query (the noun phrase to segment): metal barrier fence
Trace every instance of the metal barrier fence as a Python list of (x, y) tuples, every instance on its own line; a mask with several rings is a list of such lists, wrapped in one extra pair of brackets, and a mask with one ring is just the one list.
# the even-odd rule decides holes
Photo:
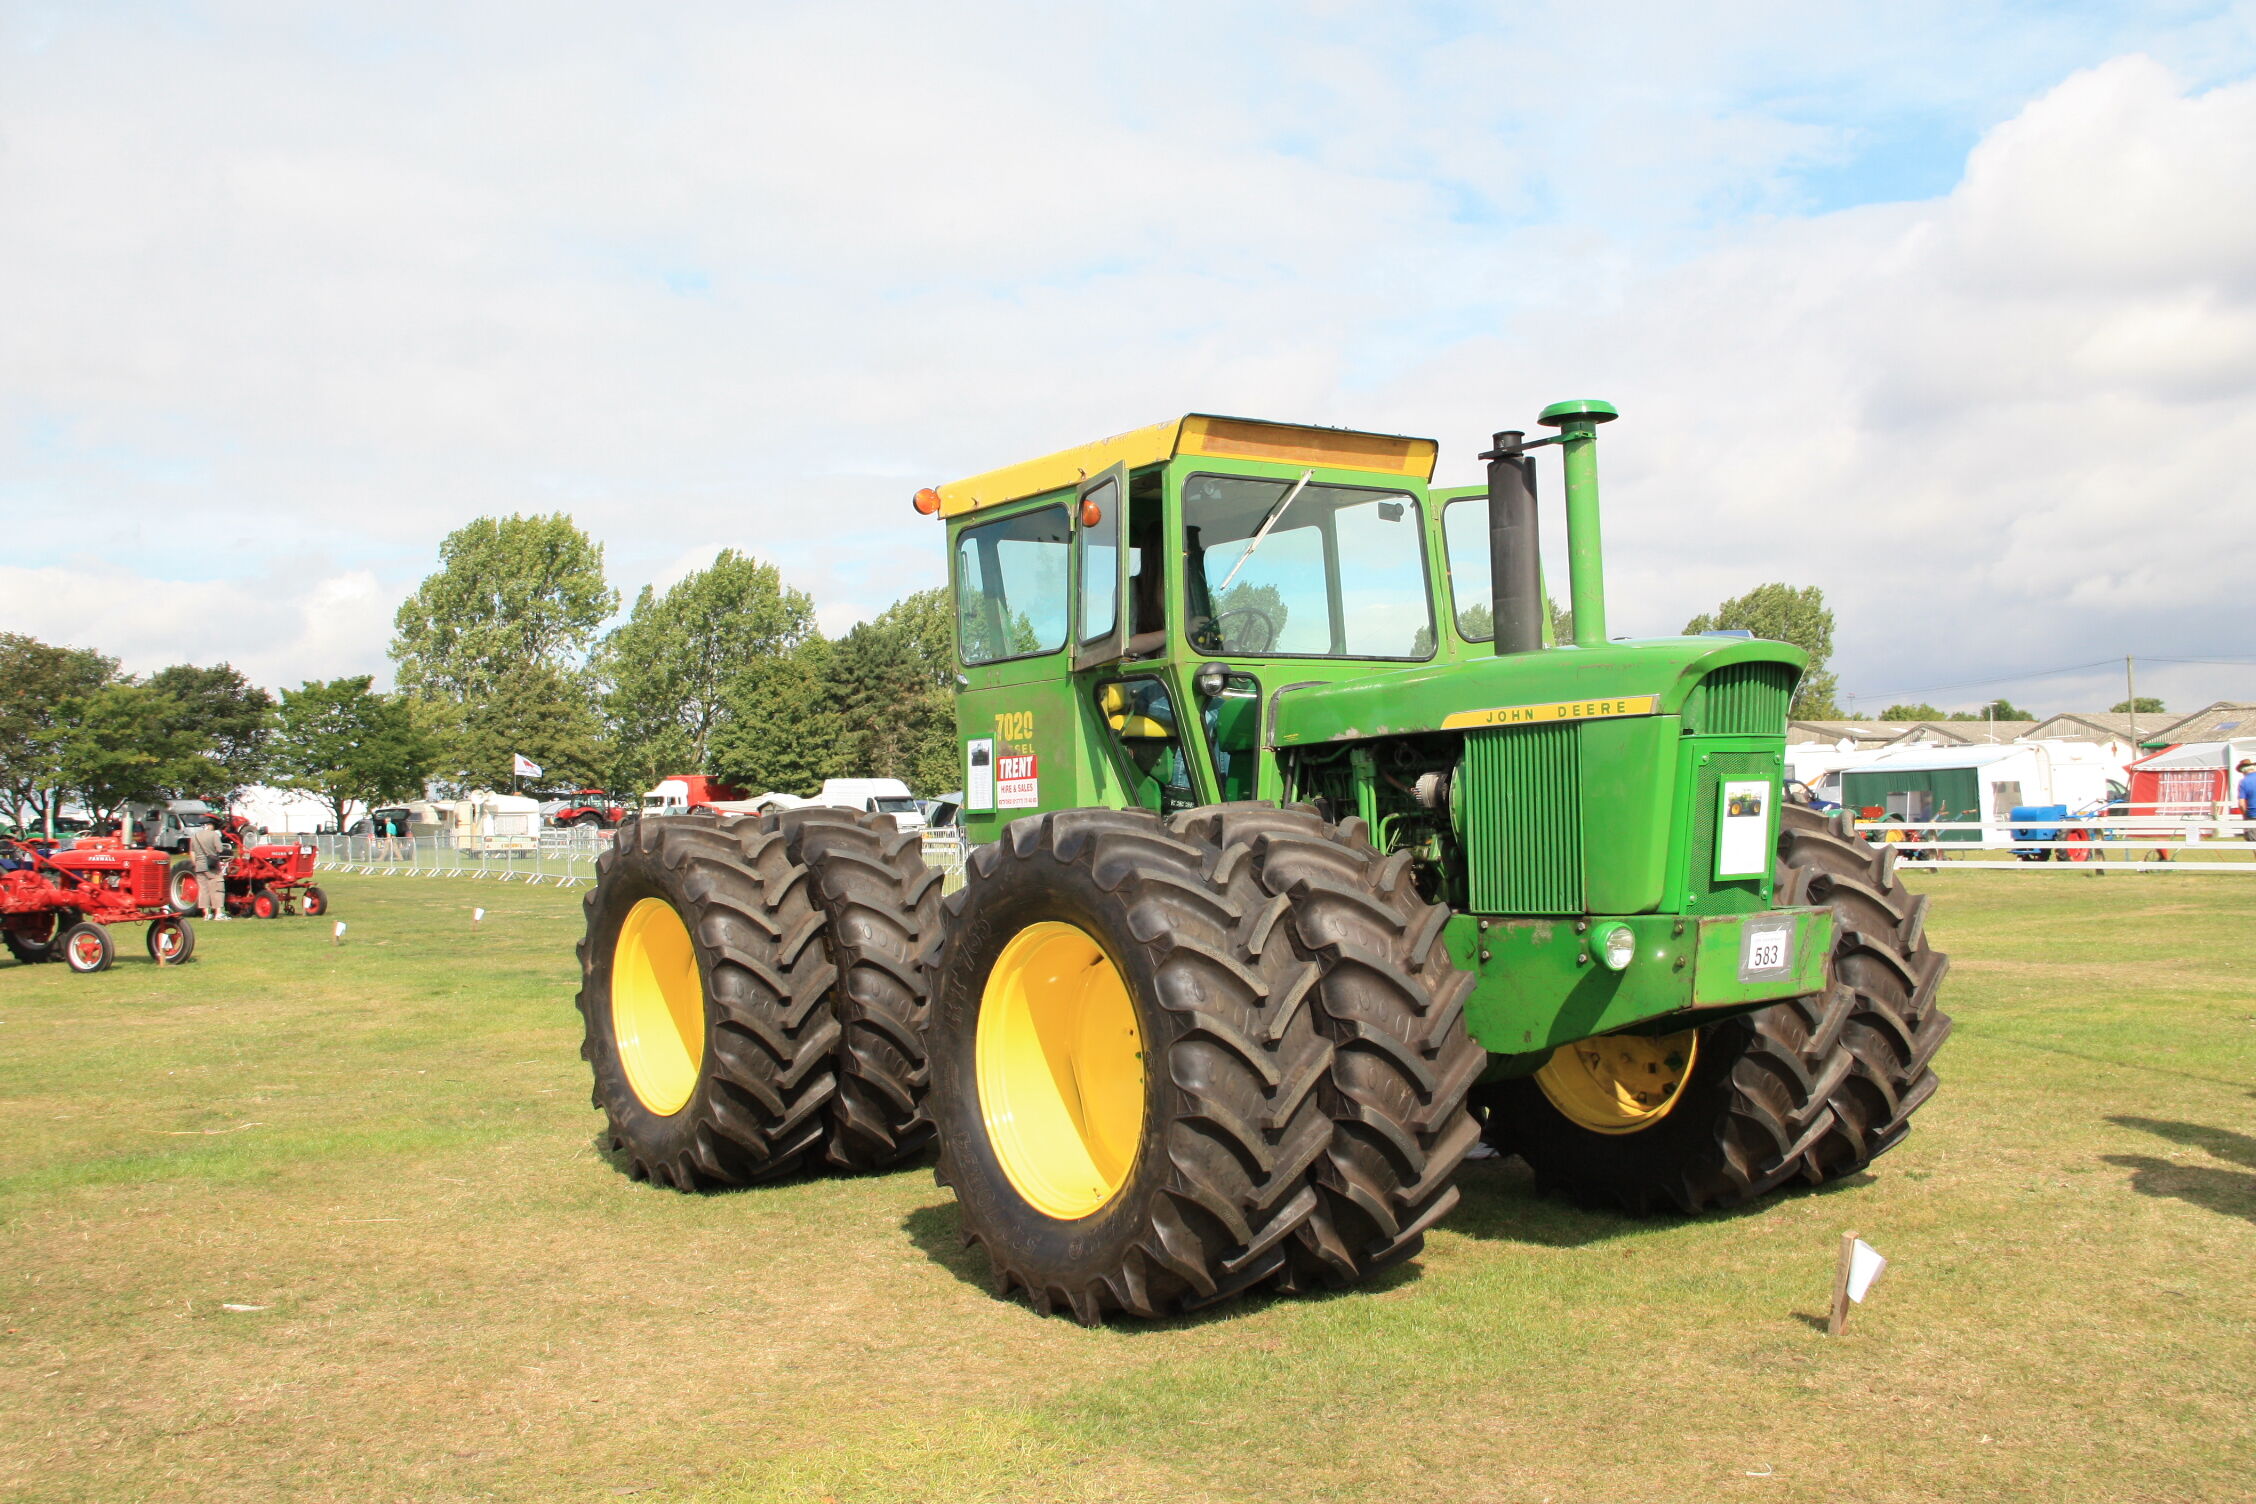
[[(2109, 823), (2067, 822), (2029, 829), (2058, 830), (2054, 839), (2015, 840), (2010, 826), (1953, 821), (1860, 821), (1856, 827), (1868, 840), (1895, 848), (1899, 867), (2101, 872), (2105, 870), (2170, 871), (2201, 875), (2256, 874), (2256, 821), (2141, 816)], [(339, 874), (477, 878), (537, 885), (569, 886), (593, 882), (596, 857), (612, 839), (612, 832), (583, 828), (543, 830), (537, 838), (504, 837), (458, 845), (453, 837), (383, 837), (324, 835), (298, 838), (316, 844), (318, 869)], [(943, 893), (963, 885), (967, 848), (960, 828), (940, 828), (923, 831), (923, 858), (943, 873)], [(1951, 833), (1971, 833), (1971, 839), (1952, 841), (1939, 838)]]
[[(536, 885), (571, 886), (593, 882), (597, 855), (614, 839), (611, 831), (573, 827), (542, 830), (537, 837), (497, 837), (460, 842), (452, 835), (401, 837), (351, 836), (331, 834), (296, 837), (316, 847), (316, 869), (335, 874), (473, 878)], [(927, 863), (943, 871), (943, 892), (962, 886), (966, 850), (960, 829), (934, 829), (923, 832), (923, 853)]]
[[(2017, 839), (2014, 826), (1994, 822), (1862, 820), (1855, 827), (1867, 840), (1895, 849), (1899, 867), (1932, 870), (1947, 868), (2101, 873), (2107, 871), (2166, 871), (2197, 875), (2256, 875), (2256, 820), (2137, 815), (2129, 817), (2073, 818), (2017, 828), (2055, 833), (2041, 839)], [(1942, 837), (1957, 833), (1972, 833), (1954, 841)]]

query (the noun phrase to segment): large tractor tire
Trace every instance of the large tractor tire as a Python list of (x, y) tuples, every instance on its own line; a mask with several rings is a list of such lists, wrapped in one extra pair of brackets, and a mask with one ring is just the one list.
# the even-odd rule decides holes
[(0, 942), (19, 963), (36, 964), (57, 960), (60, 955), (58, 942), (60, 933), (76, 920), (76, 916), (61, 917), (54, 910), (36, 913), (13, 915), (0, 918)]
[(179, 861), (171, 864), (168, 874), (168, 893), (169, 905), (175, 913), (193, 915), (200, 911), (198, 881), (192, 862)]
[(1911, 1115), (1937, 1088), (1931, 1061), (1952, 1027), (1936, 998), (1949, 962), (1923, 936), (1926, 899), (1911, 897), (1895, 878), (1893, 851), (1859, 840), (1847, 819), (1788, 804), (1783, 810), (1775, 880), (1780, 906), (1830, 905), (1837, 925), (1827, 991), (1668, 1036), (1609, 1036), (1562, 1047), (1538, 1075), (1482, 1089), (1491, 1143), (1528, 1160), (1540, 1189), (1590, 1205), (1641, 1214), (1671, 1208), (1686, 1213), (1738, 1206), (1794, 1181), (1815, 1185), (1853, 1173), (1904, 1138)]
[(966, 1242), (984, 1247), (1001, 1294), (1023, 1288), (1039, 1311), (1062, 1307), (1087, 1324), (1114, 1310), (1149, 1319), (1255, 1291), (1347, 1282), (1414, 1254), (1426, 1228), (1455, 1201), (1448, 1179), (1477, 1134), (1462, 1101), (1483, 1057), (1462, 1029), (1463, 978), (1439, 949), (1440, 922), (1393, 864), (1371, 852), (1357, 822), (1334, 830), (1307, 812), (1232, 805), (1162, 819), (1143, 812), (1084, 809), (1022, 819), (972, 856), (967, 887), (948, 900), (930, 1038), (941, 1178), (957, 1192)]
[(939, 936), (941, 872), (924, 863), (919, 835), (897, 830), (892, 816), (823, 807), (777, 815), (792, 857), (811, 873), (811, 894), (826, 920), (822, 938), (837, 976), (830, 1007), (838, 1025), (838, 1091), (829, 1111), (833, 1125), (824, 1158), (843, 1170), (875, 1170), (899, 1163), (926, 1148), (933, 1133), (924, 1109), (929, 1076), (924, 1039), (930, 994), (925, 972), (926, 949)]
[(821, 1159), (837, 1084), (838, 1027), (829, 1003), (835, 971), (819, 939), (825, 920), (803, 865), (774, 821), (685, 815), (630, 825), (598, 860), (596, 883), (584, 902), (587, 930), (579, 949), (584, 983), (576, 1001), (584, 1019), (583, 1055), (594, 1069), (594, 1104), (608, 1116), (610, 1142), (632, 1176), (691, 1190), (743, 1185), (785, 1176)]

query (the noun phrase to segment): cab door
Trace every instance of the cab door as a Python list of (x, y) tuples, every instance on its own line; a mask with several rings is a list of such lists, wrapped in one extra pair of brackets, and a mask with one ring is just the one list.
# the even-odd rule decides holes
[(1125, 655), (1128, 630), (1127, 593), (1130, 554), (1124, 544), (1129, 479), (1124, 466), (1116, 464), (1084, 480), (1077, 488), (1073, 510), (1074, 534), (1073, 601), (1073, 670), (1078, 673), (1116, 662)]

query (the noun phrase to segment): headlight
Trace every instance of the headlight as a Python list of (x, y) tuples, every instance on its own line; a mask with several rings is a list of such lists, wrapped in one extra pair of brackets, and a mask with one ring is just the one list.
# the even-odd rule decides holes
[(1598, 938), (1598, 952), (1606, 967), (1616, 971), (1625, 970), (1635, 957), (1636, 937), (1628, 925), (1615, 924), (1605, 928)]

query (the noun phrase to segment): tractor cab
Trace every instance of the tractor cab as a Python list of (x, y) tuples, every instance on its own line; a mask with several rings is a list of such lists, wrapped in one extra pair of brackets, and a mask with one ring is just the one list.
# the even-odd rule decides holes
[(1429, 439), (1194, 415), (919, 493), (919, 507), (947, 520), (959, 632), (966, 829), (979, 842), (1024, 813), (1105, 803), (1165, 812), (1232, 800), (1284, 797), (1283, 785), (1259, 755), (1264, 705), (1282, 687), (1319, 685), (1434, 661), (1462, 647), (1435, 630), (1455, 618), (1426, 491), (1437, 449)]

